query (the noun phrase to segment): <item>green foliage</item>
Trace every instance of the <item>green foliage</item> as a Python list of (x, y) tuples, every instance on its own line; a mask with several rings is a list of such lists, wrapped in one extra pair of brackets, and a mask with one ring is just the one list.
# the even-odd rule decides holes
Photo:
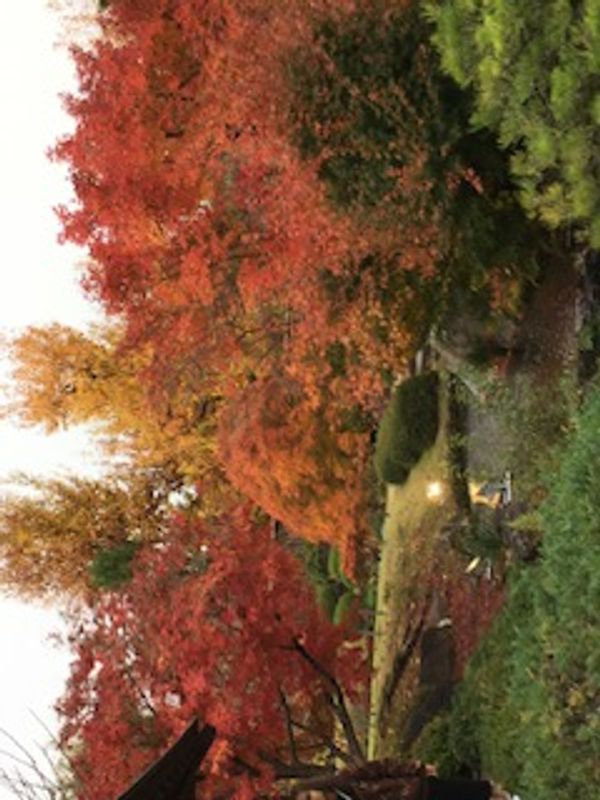
[(494, 510), (486, 506), (477, 507), (473, 509), (472, 517), (457, 545), (461, 552), (470, 558), (477, 557), (486, 558), (493, 561), (499, 558), (503, 549), (503, 544), (500, 532), (494, 516)]
[(341, 595), (338, 599), (332, 616), (332, 620), (334, 624), (343, 624), (352, 608), (356, 603), (357, 597), (354, 591), (348, 590)]
[(304, 564), (308, 576), (314, 588), (318, 603), (328, 618), (335, 624), (343, 624), (352, 608), (360, 608), (373, 613), (376, 604), (377, 584), (376, 575), (371, 576), (362, 587), (352, 582), (344, 573), (341, 567), (340, 554), (339, 550), (324, 543), (318, 544), (298, 541), (294, 549), (297, 556)]
[(600, 168), (600, 117), (599, 110), (600, 52), (600, 0), (584, 0), (576, 4), (568, 0), (547, 0), (541, 13), (537, 3), (515, 3), (508, 0), (427, 0), (426, 9), (436, 28), (434, 40), (440, 52), (444, 69), (463, 87), (473, 90), (475, 101), (473, 121), (476, 127), (487, 126), (497, 134), (501, 145), (511, 153), (513, 173), (520, 184), (523, 206), (552, 227), (576, 222), (583, 225), (594, 247), (600, 247), (600, 191), (598, 179)]
[(439, 421), (438, 394), (438, 377), (436, 373), (425, 373), (405, 380), (396, 389), (382, 418), (377, 437), (374, 461), (377, 474), (380, 480), (389, 483), (401, 484), (406, 481), (411, 470), (427, 449), (433, 445), (437, 434)]
[(436, 717), (426, 726), (414, 747), (419, 758), (428, 763), (436, 765), (438, 776), (445, 778), (452, 778), (464, 774), (475, 775), (478, 771), (479, 752), (476, 744), (473, 740), (473, 728), (471, 718), (463, 719), (455, 706), (452, 713), (444, 713)]
[(315, 593), (319, 607), (320, 607), (329, 619), (333, 619), (339, 595), (339, 590), (334, 584), (317, 582), (315, 585)]
[(313, 586), (319, 604), (329, 619), (333, 619), (338, 601), (346, 592), (354, 589), (353, 585), (342, 571), (341, 567), (339, 550), (324, 543), (314, 544), (304, 541), (297, 541), (295, 549), (296, 554), (303, 563), (308, 577)]
[(459, 689), (449, 717), (428, 731), (417, 747), (420, 757), (436, 756), (454, 768), (459, 762), (489, 774), (526, 797), (559, 800), (595, 800), (600, 779), (600, 643), (598, 613), (600, 606), (600, 510), (598, 431), (600, 427), (600, 390), (596, 389), (583, 414), (558, 471), (549, 477), (549, 494), (540, 511), (544, 532), (541, 562), (535, 567), (524, 568), (511, 576), (508, 604), (469, 667), (463, 686)]
[(100, 549), (90, 564), (90, 574), (93, 584), (99, 588), (114, 589), (129, 581), (132, 576), (131, 563), (140, 545), (136, 542), (128, 541), (118, 546)]
[(338, 549), (330, 546), (327, 557), (327, 576), (330, 580), (337, 581), (339, 580), (342, 574), (340, 560), (340, 554)]

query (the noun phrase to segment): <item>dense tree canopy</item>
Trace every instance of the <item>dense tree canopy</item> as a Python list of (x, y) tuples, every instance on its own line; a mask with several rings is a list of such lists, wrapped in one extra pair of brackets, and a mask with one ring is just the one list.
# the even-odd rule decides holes
[(597, 88), (600, 71), (600, 3), (596, 0), (553, 0), (544, 4), (543, 14), (538, 3), (526, 2), (516, 5), (508, 0), (434, 0), (425, 4), (437, 27), (435, 40), (440, 50), (444, 67), (462, 87), (472, 88), (475, 100), (474, 122), (476, 126), (487, 126), (497, 134), (501, 145), (510, 151), (512, 171), (520, 183), (522, 200), (526, 209), (553, 227), (573, 223), (584, 228), (595, 248), (600, 246), (600, 191), (598, 187), (600, 114), (600, 95)]
[(57, 146), (56, 156), (69, 162), (79, 205), (62, 213), (65, 237), (87, 245), (93, 260), (88, 281), (109, 309), (125, 316), (129, 342), (150, 342), (159, 383), (165, 381), (165, 371), (177, 378), (194, 364), (197, 382), (225, 369), (243, 369), (247, 360), (255, 366), (278, 349), (298, 314), (290, 316), (289, 307), (300, 303), (299, 314), (314, 309), (314, 271), (329, 263), (336, 269), (340, 253), (348, 249), (350, 229), (327, 211), (311, 167), (301, 164), (279, 129), (281, 70), (276, 68), (283, 42), (295, 40), (306, 26), (299, 2), (282, 14), (271, 3), (155, 3), (140, 12), (136, 4), (118, 2), (103, 19), (105, 34), (92, 51), (76, 51), (81, 93), (69, 100), (69, 109), (77, 121), (76, 132)]
[(364, 666), (360, 651), (342, 645), (346, 631), (325, 621), (297, 560), (271, 537), (269, 526), (253, 522), (249, 509), (242, 508), (210, 525), (176, 520), (163, 547), (144, 547), (135, 558), (132, 582), (119, 594), (107, 594), (73, 619), (72, 641), (77, 654), (67, 692), (60, 705), (64, 720), (62, 738), (65, 745), (72, 744), (72, 761), (80, 783), (77, 796), (84, 800), (112, 800), (189, 720), (197, 714), (218, 728), (219, 738), (210, 755), (210, 775), (202, 796), (228, 797), (227, 786), (245, 797), (271, 792), (274, 778), (308, 774), (316, 752), (325, 759), (321, 768), (337, 753), (352, 761), (360, 757), (360, 749), (348, 726), (348, 747), (332, 735), (335, 716), (343, 727), (350, 725), (338, 679), (351, 689), (360, 686)]

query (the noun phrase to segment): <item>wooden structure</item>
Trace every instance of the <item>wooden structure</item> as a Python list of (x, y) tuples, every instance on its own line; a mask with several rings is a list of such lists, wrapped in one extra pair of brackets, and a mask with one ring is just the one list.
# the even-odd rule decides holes
[(199, 720), (195, 720), (163, 756), (150, 767), (118, 800), (195, 800), (195, 787), (198, 777), (198, 768), (213, 743), (216, 731), (211, 725), (200, 725)]

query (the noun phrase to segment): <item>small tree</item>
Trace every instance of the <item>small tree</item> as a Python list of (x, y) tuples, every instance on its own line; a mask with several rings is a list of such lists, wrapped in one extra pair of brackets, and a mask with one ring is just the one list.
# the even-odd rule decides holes
[(46, 598), (59, 595), (80, 595), (90, 588), (90, 565), (100, 552), (135, 547), (134, 542), (153, 541), (162, 537), (170, 510), (167, 495), (161, 488), (157, 472), (131, 474), (126, 477), (117, 474), (94, 480), (74, 477), (62, 479), (42, 479), (23, 478), (23, 482), (34, 494), (5, 496), (0, 513), (0, 582), (4, 588), (26, 597)]

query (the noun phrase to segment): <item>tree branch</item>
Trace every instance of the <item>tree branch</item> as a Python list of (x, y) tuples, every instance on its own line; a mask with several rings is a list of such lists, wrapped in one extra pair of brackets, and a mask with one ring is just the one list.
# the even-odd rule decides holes
[(362, 764), (367, 760), (357, 736), (347, 708), (345, 697), (342, 688), (338, 682), (302, 644), (297, 637), (293, 639), (293, 649), (321, 676), (329, 690), (330, 702), (333, 710), (342, 726), (353, 762)]
[(299, 763), (297, 747), (294, 731), (294, 726), (288, 701), (282, 688), (278, 686), (278, 691), (282, 708), (285, 721), (292, 761), (295, 764)]
[(335, 775), (335, 769), (321, 765), (300, 763), (296, 764), (288, 764), (277, 759), (270, 758), (261, 753), (261, 757), (273, 768), (276, 780), (300, 779), (305, 780), (319, 779), (323, 780)]
[[(353, 759), (348, 753), (340, 748), (329, 738), (321, 737), (320, 741), (314, 743), (317, 746), (323, 746), (327, 748), (332, 756), (338, 758), (346, 763), (352, 763)], [(315, 730), (302, 723), (292, 720), (292, 726), (308, 733), (315, 734)]]

